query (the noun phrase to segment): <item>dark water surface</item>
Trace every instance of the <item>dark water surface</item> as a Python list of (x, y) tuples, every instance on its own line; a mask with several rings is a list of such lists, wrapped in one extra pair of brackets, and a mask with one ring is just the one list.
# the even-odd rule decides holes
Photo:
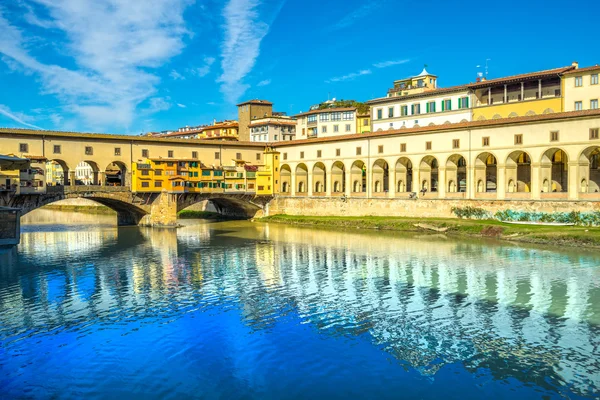
[(114, 217), (41, 211), (24, 218), (22, 242), (16, 251), (0, 254), (0, 398), (95, 398), (318, 399), (382, 399), (386, 398), (473, 399), (597, 398), (600, 388), (600, 253), (525, 246), (503, 243), (374, 232), (323, 230), (244, 222), (207, 223), (189, 220), (179, 231), (138, 228), (115, 228)]

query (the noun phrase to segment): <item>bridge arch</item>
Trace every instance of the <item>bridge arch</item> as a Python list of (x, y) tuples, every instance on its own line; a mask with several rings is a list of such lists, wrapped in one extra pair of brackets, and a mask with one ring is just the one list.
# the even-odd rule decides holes
[(120, 161), (114, 161), (106, 166), (104, 173), (105, 184), (108, 186), (129, 186), (131, 182), (130, 172), (126, 164)]
[(113, 210), (117, 213), (117, 221), (119, 226), (134, 225), (138, 225), (144, 217), (150, 213), (150, 207), (136, 204), (133, 202), (130, 190), (105, 190), (101, 191), (84, 187), (55, 186), (57, 187), (47, 187), (47, 194), (40, 195), (15, 196), (9, 204), (9, 206), (21, 209), (21, 215), (25, 215), (32, 211), (52, 203), (66, 199), (83, 198), (99, 203)]
[(257, 197), (253, 195), (217, 193), (203, 194), (186, 193), (184, 194), (177, 194), (177, 213), (198, 203), (208, 200), (215, 208), (218, 213), (225, 216), (238, 219), (250, 219), (256, 216), (271, 198), (267, 197)]
[(68, 164), (65, 160), (56, 158), (58, 159), (48, 159), (45, 164), (46, 172), (45, 170), (46, 182), (48, 186), (65, 186), (69, 184), (69, 176), (70, 168)]

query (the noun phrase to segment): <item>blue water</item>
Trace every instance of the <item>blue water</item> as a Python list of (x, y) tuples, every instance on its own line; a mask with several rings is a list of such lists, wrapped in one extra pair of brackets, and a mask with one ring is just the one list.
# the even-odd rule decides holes
[(597, 398), (600, 388), (600, 253), (517, 246), (505, 243), (455, 240), (442, 237), (316, 230), (242, 222), (210, 223), (193, 222), (177, 231), (114, 227), (100, 216), (93, 220), (47, 223), (25, 221), (23, 239), (17, 251), (0, 255), (0, 398), (148, 398), (265, 399), (346, 398), (366, 399), (407, 398), (438, 399)]

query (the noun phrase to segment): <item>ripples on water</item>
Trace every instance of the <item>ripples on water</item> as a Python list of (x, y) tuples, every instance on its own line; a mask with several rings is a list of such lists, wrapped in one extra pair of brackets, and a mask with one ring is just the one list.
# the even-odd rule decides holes
[(114, 398), (124, 397), (165, 398), (494, 398), (595, 397), (600, 389), (600, 257), (599, 253), (562, 252), (490, 242), (461, 241), (431, 236), (418, 237), (376, 232), (356, 233), (237, 222), (207, 224), (195, 222), (176, 231), (113, 227), (113, 217), (87, 215), (84, 220), (35, 218), (25, 222), (19, 251), (0, 255), (0, 391), (1, 397)]

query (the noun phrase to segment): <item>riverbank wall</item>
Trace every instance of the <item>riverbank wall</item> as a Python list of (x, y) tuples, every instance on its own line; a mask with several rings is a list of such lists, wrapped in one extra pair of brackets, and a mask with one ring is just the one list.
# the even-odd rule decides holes
[(483, 209), (493, 214), (498, 211), (510, 210), (521, 212), (543, 212), (547, 213), (576, 211), (581, 212), (600, 211), (600, 202), (584, 201), (526, 200), (490, 200), (440, 199), (418, 199), (412, 200), (404, 199), (363, 198), (287, 197), (280, 196), (273, 199), (264, 210), (264, 216), (283, 214), (299, 216), (347, 216), (351, 217), (370, 216), (389, 216), (421, 218), (457, 218), (451, 210), (455, 207), (474, 207)]

